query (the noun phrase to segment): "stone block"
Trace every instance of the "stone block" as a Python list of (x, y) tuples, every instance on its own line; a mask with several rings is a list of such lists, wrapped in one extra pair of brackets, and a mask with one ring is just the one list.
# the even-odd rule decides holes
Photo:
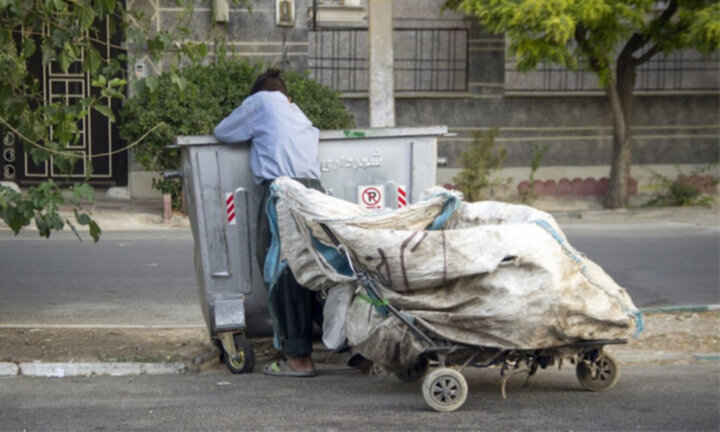
[(603, 196), (606, 194), (609, 188), (609, 180), (607, 177), (603, 177), (599, 180), (598, 185), (598, 195)]
[(545, 194), (544, 188), (544, 184), (543, 182), (539, 180), (535, 180), (533, 183), (533, 191), (535, 195), (540, 196), (544, 196)]
[(19, 368), (17, 364), (9, 362), (0, 362), (0, 377), (14, 376), (18, 375), (19, 371)]
[(583, 179), (579, 178), (575, 178), (570, 182), (571, 186), (571, 195), (576, 196), (582, 196), (583, 194), (583, 187), (584, 183)]
[(32, 362), (32, 363), (20, 363), (20, 374), (24, 376), (62, 378), (67, 377), (90, 376), (96, 375), (101, 376), (131, 376), (145, 374), (149, 375), (170, 374), (176, 374), (184, 372), (186, 369), (185, 365), (181, 363), (135, 363), (131, 362), (117, 363), (113, 362), (103, 363), (48, 363)]
[(528, 181), (523, 181), (519, 183), (517, 187), (518, 193), (523, 194), (524, 194), (528, 193), (530, 188), (529, 183)]
[(568, 196), (572, 194), (572, 185), (568, 178), (563, 178), (558, 182), (557, 191), (557, 195), (560, 196)]
[(546, 180), (543, 185), (543, 190), (545, 195), (548, 196), (556, 196), (557, 194), (557, 183), (553, 180)]
[(598, 183), (596, 179), (592, 178), (586, 178), (583, 183), (583, 196), (598, 196), (599, 192)]

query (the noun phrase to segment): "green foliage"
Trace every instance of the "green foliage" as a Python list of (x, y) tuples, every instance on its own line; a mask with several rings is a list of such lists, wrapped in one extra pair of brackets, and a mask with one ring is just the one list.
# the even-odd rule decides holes
[[(0, 0), (0, 118), (0, 122), (22, 139), (25, 150), (36, 164), (52, 159), (55, 172), (69, 180), (76, 164), (84, 158), (90, 173), (93, 159), (70, 149), (80, 138), (78, 124), (89, 112), (94, 111), (115, 122), (110, 102), (125, 99), (128, 72), (123, 68), (129, 52), (149, 56), (175, 65), (183, 61), (197, 62), (209, 52), (206, 44), (189, 41), (191, 34), (187, 24), (192, 17), (195, 0), (173, 0), (182, 9), (177, 24), (172, 30), (155, 31), (150, 29), (150, 19), (140, 12), (124, 10), (124, 2), (115, 0)], [(34, 220), (41, 235), (47, 237), (52, 230), (62, 230), (65, 224), (74, 229), (69, 220), (63, 220), (57, 213), (57, 207), (64, 202), (57, 183), (48, 180), (22, 194), (4, 190), (0, 194), (0, 205), (4, 219), (16, 233)], [(40, 82), (31, 75), (27, 67), (34, 61), (40, 61), (45, 68), (52, 61), (64, 72), (77, 65), (92, 78), (92, 91), (88, 97), (67, 106), (63, 100), (45, 100)], [(94, 238), (100, 235), (100, 229), (94, 221), (77, 206), (76, 223), (88, 226)], [(110, 33), (123, 40), (123, 46), (108, 45), (100, 35), (104, 33), (106, 21), (110, 23)], [(182, 91), (184, 83), (177, 74), (171, 73), (172, 83)], [(100, 53), (107, 48), (121, 52), (105, 60)], [(236, 4), (247, 4), (248, 0), (231, 0)], [(83, 188), (89, 188), (86, 178)]]
[(610, 99), (615, 129), (609, 191), (603, 202), (606, 207), (615, 208), (626, 205), (627, 196), (621, 185), (626, 182), (632, 155), (631, 137), (622, 132), (631, 128), (631, 103), (637, 68), (660, 53), (666, 54), (679, 49), (692, 48), (706, 54), (716, 53), (720, 44), (720, 6), (716, 0), (671, 0), (660, 2), (656, 0), (445, 0), (443, 8), (459, 10), (477, 19), (480, 24), (496, 34), (504, 34), (509, 41), (508, 52), (517, 59), (517, 68), (522, 71), (532, 70), (542, 63), (558, 64), (571, 69), (580, 68), (594, 73)]
[(29, 188), (25, 196), (7, 187), (0, 186), (0, 218), (17, 234), (25, 227), (34, 221), (40, 235), (49, 238), (53, 230), (62, 230), (65, 224), (69, 226), (81, 241), (82, 240), (71, 220), (63, 217), (59, 214), (60, 207), (67, 204), (71, 205), (76, 223), (88, 226), (90, 235), (96, 243), (100, 239), (101, 229), (91, 217), (90, 213), (82, 211), (83, 201), (94, 201), (94, 193), (93, 188), (86, 184), (75, 184), (69, 188), (70, 197), (65, 199), (59, 186), (52, 179), (39, 184), (38, 186)]
[[(173, 74), (169, 73), (136, 81), (132, 86), (136, 96), (125, 102), (121, 113), (120, 136), (129, 141), (135, 140), (145, 131), (161, 122), (166, 123), (134, 150), (134, 159), (149, 171), (159, 172), (180, 167), (180, 152), (176, 149), (166, 149), (177, 135), (193, 135), (212, 134), (215, 126), (248, 96), (254, 80), (264, 69), (263, 64), (252, 64), (246, 60), (227, 58), (205, 66), (197, 65), (187, 67), (174, 73), (184, 84), (183, 92), (174, 82)], [(292, 99), (303, 111), (316, 127), (323, 129), (337, 129), (354, 127), (354, 120), (339, 99), (338, 93), (308, 78), (307, 74), (287, 71), (282, 75)], [(172, 193), (174, 206), (178, 206), (181, 185), (178, 180), (156, 180), (152, 185), (163, 193)]]
[(485, 134), (475, 133), (468, 149), (460, 153), (459, 162), (463, 169), (453, 180), (459, 184), (465, 200), (471, 202), (485, 199), (488, 189), (501, 183), (501, 181), (491, 179), (492, 173), (500, 169), (508, 151), (502, 146), (496, 145), (495, 140), (499, 132), (496, 128)]
[(521, 191), (520, 196), (523, 203), (528, 203), (537, 198), (537, 196), (534, 191), (535, 173), (539, 168), (545, 155), (549, 148), (549, 146), (543, 146), (533, 145), (533, 155), (530, 164), (531, 171), (528, 179), (529, 185), (528, 189), (524, 191)]
[(687, 13), (683, 10), (681, 14), (683, 20), (687, 26), (687, 32), (683, 34), (683, 39), (680, 45), (693, 46), (699, 51), (703, 53), (711, 53), (717, 51), (720, 47), (720, 9), (720, 3), (715, 2), (711, 6), (693, 13)]
[(702, 52), (709, 53), (716, 51), (720, 43), (720, 6), (715, 0), (673, 0), (665, 3), (662, 8), (677, 7), (677, 12), (672, 19), (664, 18), (656, 0), (519, 0), (513, 1), (491, 0), (446, 0), (443, 8), (459, 10), (475, 18), (492, 32), (505, 34), (509, 40), (509, 51), (517, 58), (519, 70), (532, 70), (541, 62), (556, 63), (570, 68), (579, 67), (597, 73), (603, 85), (608, 85), (615, 64), (612, 56), (634, 35), (638, 36), (634, 43), (642, 42), (633, 52), (645, 45), (656, 45), (664, 52), (682, 48), (694, 48)]
[(353, 115), (345, 107), (339, 98), (340, 92), (331, 89), (309, 78), (309, 73), (303, 73), (292, 71), (283, 72), (283, 78), (294, 103), (298, 105), (313, 124), (318, 128), (322, 130), (343, 129), (356, 127)]
[[(715, 202), (715, 198), (709, 195), (702, 193), (700, 188), (689, 179), (694, 176), (704, 174), (707, 172), (716, 170), (717, 164), (699, 168), (695, 170), (688, 176), (681, 175), (678, 169), (678, 176), (674, 179), (650, 169), (648, 171), (652, 174), (651, 181), (654, 185), (656, 191), (654, 195), (644, 206), (710, 206)], [(708, 183), (702, 186), (710, 186), (717, 185), (719, 180), (716, 175)]]

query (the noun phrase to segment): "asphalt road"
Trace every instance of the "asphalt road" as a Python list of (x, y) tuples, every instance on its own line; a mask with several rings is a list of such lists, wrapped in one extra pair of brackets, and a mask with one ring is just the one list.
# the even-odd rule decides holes
[[(24, 232), (17, 238), (10, 231), (0, 231), (0, 325), (120, 325), (204, 326), (196, 287), (191, 234), (189, 230), (106, 232), (98, 244), (88, 241), (80, 242), (70, 233), (56, 233), (48, 240), (38, 238), (34, 232)], [(638, 307), (669, 305), (720, 303), (719, 286), (720, 240), (718, 228), (656, 222), (608, 224), (570, 223), (562, 225), (572, 244), (603, 267), (618, 283), (626, 288)]]
[(50, 239), (42, 239), (32, 232), (23, 232), (17, 237), (12, 237), (12, 232), (0, 231), (0, 299), (0, 323), (67, 325), (197, 325), (204, 326), (198, 299), (193, 262), (193, 242), (190, 230), (166, 230), (158, 231), (107, 232), (97, 244), (87, 240), (81, 242), (69, 232), (54, 233)]
[(720, 232), (717, 227), (697, 226), (686, 224), (650, 222), (635, 222), (620, 224), (566, 223), (562, 226), (571, 244), (605, 269), (621, 286), (625, 287), (638, 307), (679, 305), (720, 304)]
[(629, 431), (717, 431), (720, 424), (720, 368), (713, 366), (652, 366), (624, 368), (618, 385), (607, 393), (594, 393), (581, 390), (572, 369), (540, 371), (524, 389), (524, 376), (513, 377), (508, 385), (508, 399), (503, 401), (499, 389), (498, 369), (467, 371), (470, 392), (466, 403), (459, 411), (443, 414), (432, 411), (424, 404), (419, 383), (404, 383), (393, 377), (369, 378), (356, 372), (327, 371), (313, 379), (267, 377), (259, 373), (236, 375), (217, 373), (176, 376), (152, 376), (61, 379), (16, 377), (0, 379), (0, 430), (64, 431), (133, 430), (144, 431), (229, 430), (261, 430), (426, 431), (462, 430), (483, 431), (531, 430), (576, 431), (596, 430)]

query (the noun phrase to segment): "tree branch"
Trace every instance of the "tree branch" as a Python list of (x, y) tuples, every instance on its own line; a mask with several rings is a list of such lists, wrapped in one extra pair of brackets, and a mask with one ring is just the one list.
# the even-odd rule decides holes
[(676, 12), (678, 8), (677, 0), (671, 0), (662, 14), (650, 22), (646, 34), (634, 33), (621, 52), (619, 57), (625, 57), (629, 58), (636, 52), (644, 46), (651, 40), (653, 35), (667, 23), (669, 22)]
[(639, 49), (646, 44), (649, 38), (645, 37), (639, 33), (634, 33), (632, 37), (630, 38), (621, 52), (620, 56), (628, 56), (635, 52)]
[(587, 30), (581, 25), (577, 25), (575, 31), (575, 38), (580, 48), (587, 56), (590, 62), (590, 66), (596, 73), (601, 74), (602, 68), (598, 60), (594, 56), (591, 49), (588, 41), (585, 34)]
[(147, 136), (166, 123), (162, 121), (150, 129), (145, 132), (142, 136), (132, 143), (122, 148), (111, 151), (105, 153), (89, 155), (59, 151), (48, 148), (39, 143), (32, 140), (16, 129), (2, 117), (0, 115), (0, 122), (10, 129), (14, 133), (29, 144), (53, 155), (78, 159), (85, 159), (89, 160), (95, 158), (112, 156), (119, 153), (129, 150), (142, 142)]
[(638, 66), (646, 62), (659, 52), (663, 50), (660, 44), (656, 44), (647, 51), (647, 52), (640, 57), (632, 57), (632, 59), (634, 66)]

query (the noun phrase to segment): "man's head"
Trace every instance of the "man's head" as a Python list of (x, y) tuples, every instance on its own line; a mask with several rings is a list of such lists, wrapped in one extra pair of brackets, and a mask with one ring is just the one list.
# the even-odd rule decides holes
[(251, 89), (250, 95), (263, 91), (279, 91), (289, 97), (287, 89), (284, 82), (280, 76), (280, 71), (273, 69), (268, 69), (267, 71), (257, 77), (257, 78)]

